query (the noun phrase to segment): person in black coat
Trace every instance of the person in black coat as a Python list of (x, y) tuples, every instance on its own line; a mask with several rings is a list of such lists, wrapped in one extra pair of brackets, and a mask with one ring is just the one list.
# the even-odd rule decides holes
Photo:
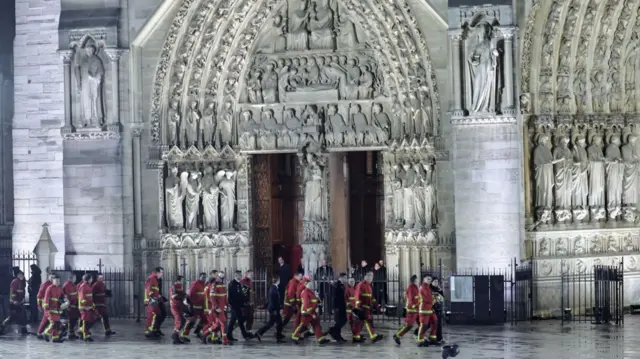
[(30, 322), (34, 323), (39, 321), (39, 314), (37, 306), (37, 294), (42, 283), (41, 275), (42, 273), (41, 269), (35, 264), (30, 265), (30, 277), (28, 282), (29, 304)]
[(333, 306), (331, 292), (332, 282), (334, 278), (334, 272), (332, 267), (327, 265), (325, 260), (320, 261), (320, 265), (317, 269), (315, 275), (315, 279), (317, 287), (319, 298), (322, 303), (322, 311), (326, 310), (330, 314)]
[(254, 335), (246, 330), (245, 323), (245, 319), (243, 315), (243, 309), (248, 300), (246, 291), (243, 291), (243, 287), (240, 281), (242, 277), (242, 271), (235, 271), (233, 280), (231, 282), (228, 287), (228, 302), (231, 309), (231, 313), (226, 333), (230, 341), (236, 341), (233, 337), (233, 330), (237, 322), (245, 341), (254, 337)]
[(335, 322), (333, 327), (330, 328), (328, 334), (335, 340), (340, 343), (343, 343), (347, 341), (341, 336), (341, 330), (347, 322), (347, 302), (345, 296), (345, 284), (347, 280), (347, 273), (340, 273), (338, 279), (335, 283), (332, 291), (333, 293), (332, 304)]
[(360, 282), (360, 281), (364, 280), (365, 275), (370, 271), (367, 261), (363, 260), (362, 259), (360, 268), (356, 269), (354, 273), (354, 277), (356, 280), (356, 282)]
[(257, 338), (263, 337), (264, 333), (276, 325), (276, 338), (278, 343), (282, 343), (285, 342), (285, 336), (282, 334), (283, 330), (283, 325), (282, 318), (279, 311), (282, 309), (282, 301), (279, 288), (280, 280), (279, 276), (274, 276), (272, 280), (272, 285), (269, 291), (267, 310), (269, 314), (269, 321), (255, 333)]
[(434, 296), (439, 295), (439, 300), (433, 307), (435, 313), (437, 318), (437, 329), (436, 333), (437, 337), (437, 342), (441, 342), (443, 340), (442, 331), (442, 324), (444, 312), (444, 303), (440, 300), (444, 300), (444, 293), (440, 285), (438, 278), (433, 278), (431, 285), (431, 289)]
[(280, 284), (279, 285), (280, 297), (282, 301), (284, 301), (286, 288), (289, 282), (293, 275), (293, 274), (289, 265), (285, 263), (283, 257), (278, 257), (279, 268), (277, 270), (277, 275), (279, 276), (279, 280)]

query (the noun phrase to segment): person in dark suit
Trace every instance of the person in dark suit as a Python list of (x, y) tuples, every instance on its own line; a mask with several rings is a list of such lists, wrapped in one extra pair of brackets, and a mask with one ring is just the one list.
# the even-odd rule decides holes
[(283, 325), (282, 318), (279, 311), (282, 309), (282, 300), (280, 296), (280, 291), (279, 287), (280, 281), (279, 275), (272, 278), (272, 285), (269, 291), (267, 310), (269, 314), (269, 319), (267, 323), (256, 332), (256, 337), (260, 338), (270, 329), (276, 324), (276, 338), (278, 343), (284, 343), (285, 336), (282, 334), (283, 330)]
[(37, 294), (42, 283), (41, 275), (42, 273), (41, 269), (35, 264), (30, 265), (30, 277), (28, 283), (29, 302), (30, 322), (34, 323), (39, 321), (39, 314), (37, 306)]
[(343, 343), (347, 341), (341, 336), (341, 330), (347, 322), (347, 299), (345, 296), (345, 284), (347, 280), (347, 274), (341, 272), (333, 287), (333, 298), (331, 299), (335, 322), (333, 327), (331, 327), (328, 333), (333, 339), (340, 343)]
[(354, 273), (354, 276), (357, 282), (364, 280), (365, 275), (370, 271), (369, 268), (368, 264), (366, 260), (362, 260), (360, 268), (356, 269)]
[(289, 265), (285, 263), (283, 257), (278, 257), (279, 268), (277, 270), (277, 274), (279, 277), (280, 284), (279, 285), (280, 297), (282, 301), (284, 301), (285, 295), (285, 291), (289, 281), (293, 275), (291, 269)]
[(243, 315), (243, 310), (248, 299), (246, 291), (243, 291), (243, 285), (239, 282), (242, 278), (242, 271), (234, 271), (234, 278), (228, 286), (228, 301), (231, 308), (231, 314), (226, 333), (229, 341), (236, 341), (233, 337), (233, 330), (236, 324), (237, 323), (245, 340), (249, 340), (255, 336), (246, 330), (245, 323), (245, 319)]
[(334, 272), (332, 267), (327, 265), (326, 261), (321, 260), (315, 274), (315, 280), (317, 284), (317, 288), (319, 297), (322, 303), (322, 307), (321, 310), (330, 313), (332, 312), (332, 308), (333, 306), (331, 292), (332, 283), (334, 279)]
[(431, 285), (432, 292), (437, 299), (436, 303), (434, 305), (434, 311), (436, 315), (437, 319), (437, 331), (436, 329), (437, 342), (443, 342), (442, 329), (442, 323), (444, 312), (444, 302), (443, 304), (444, 297), (444, 293), (442, 289), (438, 278), (433, 278)]

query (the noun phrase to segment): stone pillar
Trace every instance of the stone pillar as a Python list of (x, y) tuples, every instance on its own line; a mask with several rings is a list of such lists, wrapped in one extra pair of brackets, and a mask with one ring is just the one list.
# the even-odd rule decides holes
[(450, 32), (451, 52), (451, 74), (452, 80), (453, 112), (453, 116), (463, 116), (462, 93), (462, 75), (463, 67), (461, 66), (461, 62), (462, 30), (455, 30)]
[(72, 108), (71, 104), (72, 88), (72, 73), (71, 64), (73, 57), (74, 52), (70, 50), (58, 51), (63, 60), (64, 66), (64, 99), (65, 121), (64, 125), (62, 128), (62, 133), (70, 133), (73, 131), (72, 122)]
[[(134, 232), (136, 237), (142, 237), (142, 202), (141, 179), (141, 135), (143, 131), (143, 124), (139, 123), (135, 123), (131, 125), (131, 132), (133, 144), (132, 143), (133, 152), (132, 150), (133, 162), (133, 182), (134, 204)], [(162, 187), (160, 190), (163, 191)]]
[(409, 247), (405, 245), (399, 246), (400, 254), (399, 265), (400, 263), (398, 274), (400, 283), (402, 288), (405, 288), (408, 284), (409, 279), (411, 275), (411, 265), (410, 261), (411, 261), (409, 253), (410, 253)]
[[(328, 208), (328, 198), (327, 187), (328, 177), (327, 172), (328, 158), (322, 155), (307, 153), (301, 160), (301, 168), (303, 172), (304, 183), (303, 192), (306, 195), (309, 190), (308, 186), (318, 186), (317, 180), (315, 180), (313, 174), (317, 175), (319, 171), (322, 179), (320, 184), (321, 194), (320, 213), (304, 213), (303, 222), (303, 243), (301, 244), (303, 251), (303, 261), (306, 273), (314, 274), (320, 260), (328, 260), (327, 255), (329, 235)], [(305, 197), (305, 212), (307, 209), (307, 201)]]
[(340, 153), (333, 153), (329, 155), (329, 184), (331, 217), (331, 264), (335, 271), (339, 272), (348, 270), (349, 260), (349, 236), (350, 232), (349, 223), (349, 178), (348, 174), (349, 168), (346, 154)]
[(408, 273), (404, 276), (409, 276), (413, 274), (415, 274), (419, 276), (421, 275), (421, 268), (420, 263), (421, 265), (420, 256), (420, 248), (416, 246), (411, 246), (410, 249), (410, 258), (411, 256), (410, 265), (410, 273)]
[(508, 27), (506, 28), (501, 28), (501, 33), (504, 40), (504, 67), (503, 65), (504, 73), (504, 86), (502, 102), (502, 113), (506, 115), (515, 115), (516, 111), (514, 95), (514, 71), (513, 56), (514, 52), (513, 39), (515, 32), (515, 27)]
[(251, 269), (251, 259), (252, 247), (248, 246), (244, 247), (240, 247), (236, 255), (237, 259), (237, 268), (242, 271), (243, 271), (243, 273), (250, 269)]
[(126, 50), (116, 49), (105, 49), (105, 51), (111, 60), (111, 74), (112, 90), (111, 113), (108, 117), (107, 130), (113, 132), (119, 132), (119, 118), (120, 114), (119, 103), (119, 60), (121, 56)]

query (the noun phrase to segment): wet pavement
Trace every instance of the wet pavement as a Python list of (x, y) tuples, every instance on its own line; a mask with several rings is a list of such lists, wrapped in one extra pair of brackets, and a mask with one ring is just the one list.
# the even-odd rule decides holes
[[(395, 331), (391, 329), (379, 329), (386, 337), (383, 341), (373, 344), (369, 342), (356, 345), (349, 343), (342, 345), (331, 343), (321, 347), (312, 339), (299, 346), (290, 343), (276, 344), (272, 333), (265, 334), (262, 342), (253, 341), (245, 342), (241, 341), (232, 346), (203, 345), (196, 341), (186, 345), (174, 346), (167, 337), (160, 340), (148, 340), (142, 335), (143, 325), (128, 321), (114, 321), (113, 328), (117, 333), (114, 337), (104, 338), (96, 335), (93, 343), (76, 342), (70, 341), (59, 344), (42, 342), (33, 336), (22, 337), (13, 333), (0, 337), (0, 358), (48, 359), (67, 358), (110, 358), (127, 359), (187, 357), (191, 359), (216, 357), (221, 358), (250, 359), (271, 356), (286, 359), (309, 357), (321, 359), (362, 358), (441, 358), (440, 348), (416, 348), (414, 337), (408, 333), (401, 346), (396, 346), (391, 337)], [(457, 358), (466, 359), (533, 359), (578, 358), (582, 359), (601, 358), (611, 359), (618, 358), (640, 359), (640, 316), (627, 316), (624, 327), (598, 326), (582, 323), (563, 325), (556, 321), (549, 321), (499, 326), (476, 326), (472, 327), (456, 326), (445, 327), (446, 342), (459, 344), (461, 351)], [(170, 332), (170, 326), (168, 322), (163, 326), (166, 333)], [(346, 326), (342, 333), (347, 332)]]

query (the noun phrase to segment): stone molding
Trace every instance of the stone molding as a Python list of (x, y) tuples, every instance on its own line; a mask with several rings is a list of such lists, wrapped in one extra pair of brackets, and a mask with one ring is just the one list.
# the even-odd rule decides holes
[(487, 125), (515, 124), (516, 124), (518, 119), (514, 116), (504, 115), (486, 115), (488, 116), (477, 115), (468, 117), (466, 116), (462, 117), (454, 116), (451, 119), (451, 124), (455, 126), (464, 126)]
[(248, 230), (239, 232), (202, 233), (179, 233), (181, 234), (166, 233), (161, 235), (160, 240), (162, 249), (184, 249), (241, 247), (246, 247), (251, 246), (251, 243)]
[(602, 228), (586, 229), (541, 231), (527, 232), (526, 239), (532, 241), (533, 259), (547, 259), (588, 257), (609, 256), (640, 252), (640, 230), (636, 227), (629, 227), (625, 228)]
[(76, 132), (68, 132), (64, 127), (61, 131), (64, 141), (90, 141), (113, 140), (119, 140), (121, 137), (119, 133), (111, 131), (89, 130), (79, 130)]

